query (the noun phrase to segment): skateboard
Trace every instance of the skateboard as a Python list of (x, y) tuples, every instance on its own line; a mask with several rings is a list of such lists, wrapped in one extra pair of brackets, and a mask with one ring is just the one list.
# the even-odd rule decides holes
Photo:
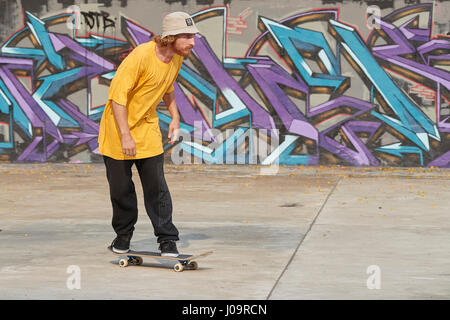
[(194, 270), (198, 269), (198, 263), (192, 260), (197, 258), (206, 256), (213, 253), (213, 250), (206, 251), (198, 254), (193, 255), (181, 254), (176, 257), (165, 256), (161, 256), (161, 253), (148, 251), (137, 251), (131, 250), (126, 253), (117, 253), (111, 250), (113, 249), (109, 245), (108, 250), (114, 254), (121, 257), (119, 261), (119, 266), (124, 268), (130, 265), (141, 265), (143, 262), (143, 257), (148, 257), (156, 259), (160, 259), (173, 260), (178, 261), (173, 268), (175, 272), (181, 272), (186, 269), (187, 270)]

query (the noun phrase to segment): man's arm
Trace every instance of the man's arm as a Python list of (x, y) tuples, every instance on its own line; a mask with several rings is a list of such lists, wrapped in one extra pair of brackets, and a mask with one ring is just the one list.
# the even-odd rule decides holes
[(112, 108), (114, 116), (120, 132), (121, 138), (122, 152), (126, 155), (132, 157), (136, 156), (136, 145), (134, 140), (131, 135), (128, 123), (127, 114), (127, 110), (125, 106), (119, 104), (112, 100)]
[(173, 144), (178, 138), (178, 132), (179, 128), (180, 116), (176, 104), (174, 91), (167, 93), (163, 96), (163, 100), (169, 111), (172, 117), (172, 121), (169, 125), (169, 134), (168, 132), (169, 143)]

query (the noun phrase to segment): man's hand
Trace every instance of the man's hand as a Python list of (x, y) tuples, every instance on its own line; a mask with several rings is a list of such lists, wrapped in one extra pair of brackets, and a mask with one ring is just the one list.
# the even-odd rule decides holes
[(121, 137), (122, 152), (126, 155), (132, 157), (136, 156), (136, 145), (134, 140), (131, 135), (128, 123), (127, 116), (127, 110), (125, 106), (119, 104), (112, 100), (112, 108), (115, 119), (120, 131)]
[(168, 132), (169, 143), (172, 144), (178, 140), (179, 132), (179, 119), (175, 118), (170, 122), (169, 127), (169, 134)]
[(178, 112), (177, 106), (176, 104), (174, 91), (167, 93), (163, 96), (163, 100), (169, 111), (172, 117), (172, 121), (169, 125), (169, 131), (168, 135), (169, 143), (172, 144), (176, 141), (178, 140), (179, 132), (179, 128), (180, 116)]
[(122, 148), (122, 152), (126, 155), (132, 157), (136, 156), (136, 145), (134, 140), (131, 134), (123, 134), (121, 140)]

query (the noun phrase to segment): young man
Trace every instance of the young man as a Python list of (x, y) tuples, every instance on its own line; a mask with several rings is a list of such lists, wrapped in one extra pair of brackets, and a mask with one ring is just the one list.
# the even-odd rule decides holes
[(145, 207), (153, 226), (155, 235), (160, 246), (161, 254), (167, 256), (179, 256), (175, 241), (179, 240), (178, 231), (172, 222), (172, 200), (164, 177), (163, 164), (164, 158), (162, 140), (156, 108), (160, 101), (163, 100), (173, 118), (169, 126), (169, 143), (175, 142), (180, 119), (175, 100), (173, 84), (179, 72), (184, 57), (188, 56), (194, 45), (194, 38), (198, 30), (190, 16), (182, 12), (175, 12), (167, 15), (163, 20), (163, 34), (153, 40), (136, 47), (119, 66), (110, 86), (107, 103), (101, 120), (99, 134), (99, 153), (103, 153), (113, 210), (112, 225), (117, 236), (111, 244), (112, 250), (118, 253), (125, 253), (129, 251), (130, 243), (138, 216), (137, 199), (132, 177), (132, 165), (136, 165), (143, 188)]

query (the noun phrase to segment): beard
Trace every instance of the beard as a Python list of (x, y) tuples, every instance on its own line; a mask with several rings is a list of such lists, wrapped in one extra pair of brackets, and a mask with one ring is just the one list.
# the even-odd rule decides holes
[(193, 47), (194, 46), (188, 45), (183, 45), (183, 41), (182, 43), (178, 38), (172, 45), (172, 47), (175, 53), (185, 58), (189, 56)]
[(189, 56), (191, 52), (191, 48), (185, 48), (183, 49), (174, 47), (174, 49), (175, 53), (185, 58)]

